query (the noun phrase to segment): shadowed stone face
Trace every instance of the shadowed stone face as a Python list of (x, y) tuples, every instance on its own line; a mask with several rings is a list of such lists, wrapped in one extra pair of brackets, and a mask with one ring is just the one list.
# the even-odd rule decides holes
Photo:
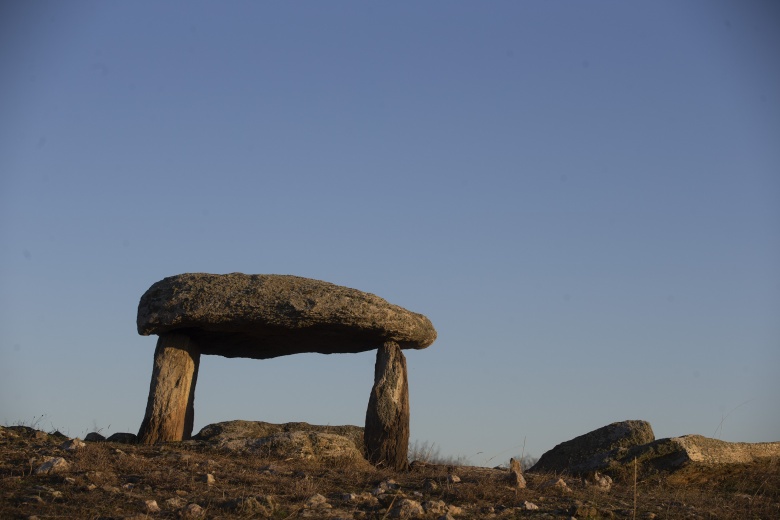
[(389, 340), (406, 349), (421, 349), (431, 345), (436, 338), (436, 331), (426, 317), (391, 304), (375, 295), (321, 281), (289, 275), (248, 275), (237, 273), (222, 275), (190, 273), (166, 278), (152, 285), (140, 299), (136, 326), (140, 335), (161, 334), (173, 331), (185, 334), (193, 339), (203, 354), (261, 359), (306, 352), (329, 353), (354, 353), (376, 349)]

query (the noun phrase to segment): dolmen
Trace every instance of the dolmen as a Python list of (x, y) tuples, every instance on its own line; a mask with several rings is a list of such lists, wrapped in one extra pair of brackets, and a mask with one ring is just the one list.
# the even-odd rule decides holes
[(377, 349), (374, 379), (366, 414), (364, 440), (367, 456), (372, 463), (396, 469), (406, 468), (409, 436), (409, 406), (407, 370), (403, 349), (424, 349), (436, 340), (436, 331), (428, 318), (390, 303), (375, 295), (317, 280), (288, 275), (265, 275), (188, 273), (166, 278), (152, 285), (140, 299), (137, 318), (138, 333), (142, 335), (158, 335), (146, 412), (138, 434), (139, 442), (150, 444), (191, 438), (194, 420), (194, 396), (200, 355), (265, 359), (300, 353), (355, 353)]

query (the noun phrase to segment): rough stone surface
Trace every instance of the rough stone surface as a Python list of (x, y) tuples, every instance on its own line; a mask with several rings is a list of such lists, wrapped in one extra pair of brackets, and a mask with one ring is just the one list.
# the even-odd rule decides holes
[(406, 362), (405, 358), (398, 344), (388, 341), (377, 350), (374, 384), (370, 397), (366, 415), (365, 438), (366, 454), (370, 462), (398, 470), (406, 469), (408, 465), (409, 423), (410, 418), (409, 397)]
[(70, 439), (61, 444), (60, 448), (66, 451), (75, 451), (83, 448), (87, 445), (84, 442), (77, 438), (73, 438), (75, 439)]
[(110, 442), (128, 444), (136, 444), (138, 441), (138, 436), (132, 433), (122, 432), (118, 432), (113, 434), (106, 439), (106, 442)]
[(590, 486), (594, 489), (599, 491), (608, 492), (611, 490), (613, 481), (612, 478), (607, 475), (604, 475), (598, 472), (593, 472), (593, 473), (586, 475), (583, 481), (585, 485)]
[(259, 421), (234, 420), (207, 425), (198, 432), (192, 439), (206, 441), (219, 447), (232, 448), (243, 446), (251, 447), (255, 440), (274, 437), (282, 434), (296, 432), (310, 432), (341, 436), (349, 440), (354, 444), (354, 448), (362, 452), (364, 443), (364, 429), (358, 426), (348, 425), (331, 426), (327, 425), (314, 425), (304, 422), (296, 422), (276, 424)]
[(561, 444), (544, 454), (530, 471), (546, 471), (565, 472), (582, 475), (587, 483), (606, 490), (611, 489), (611, 477), (596, 472), (621, 473), (632, 470), (635, 459), (640, 472), (653, 471), (673, 471), (690, 464), (715, 465), (739, 463), (750, 463), (763, 458), (780, 458), (780, 442), (756, 443), (727, 442), (696, 435), (691, 435), (655, 440), (650, 425), (643, 421), (627, 421), (609, 425)]
[(70, 465), (63, 457), (48, 457), (34, 472), (35, 475), (47, 475), (53, 473), (58, 473), (67, 471), (70, 469)]
[(764, 458), (775, 458), (780, 457), (780, 442), (751, 443), (728, 442), (697, 435), (688, 435), (684, 436), (663, 439), (633, 448), (609, 461), (611, 466), (632, 464), (635, 458), (643, 467), (659, 470), (675, 470), (687, 464), (704, 464), (709, 465), (743, 463), (749, 463)]
[(436, 338), (436, 331), (426, 317), (391, 304), (375, 295), (321, 281), (289, 275), (249, 275), (238, 273), (222, 275), (198, 273), (189, 273), (166, 278), (152, 285), (141, 298), (138, 309), (137, 328), (140, 335), (160, 334), (175, 331), (189, 335), (198, 345), (202, 354), (263, 359), (304, 352), (333, 353), (352, 353), (376, 349), (387, 341), (394, 341), (403, 348), (421, 349), (431, 345)]
[(393, 508), (389, 511), (388, 516), (391, 518), (420, 518), (424, 516), (425, 512), (421, 504), (414, 500), (404, 498), (395, 502)]
[(602, 469), (610, 456), (633, 447), (649, 443), (656, 440), (649, 422), (636, 420), (629, 420), (611, 424), (577, 437), (569, 441), (563, 442), (544, 454), (529, 471), (545, 471), (581, 473)]
[(203, 508), (197, 504), (191, 503), (186, 506), (180, 513), (181, 518), (190, 519), (201, 518), (205, 516), (205, 512)]
[(520, 461), (511, 457), (509, 468), (509, 475), (508, 479), (511, 486), (521, 489), (526, 487), (526, 481), (522, 473), (522, 469)]
[(158, 504), (155, 500), (145, 500), (143, 504), (144, 509), (149, 513), (158, 513), (162, 510), (161, 509)]
[(533, 503), (528, 501), (525, 501), (521, 504), (520, 509), (531, 511), (532, 510), (538, 510), (539, 508), (540, 507)]
[(362, 460), (363, 456), (351, 440), (340, 435), (317, 432), (310, 432), (298, 431), (296, 432), (285, 432), (258, 439), (253, 439), (226, 444), (225, 447), (236, 449), (245, 448), (278, 457), (325, 461), (339, 459)]
[(176, 441), (190, 438), (192, 432), (194, 417), (194, 394), (200, 358), (200, 353), (188, 335), (174, 333), (168, 333), (159, 337), (154, 356), (153, 370), (145, 415), (138, 434), (139, 441), (146, 444), (168, 441)]

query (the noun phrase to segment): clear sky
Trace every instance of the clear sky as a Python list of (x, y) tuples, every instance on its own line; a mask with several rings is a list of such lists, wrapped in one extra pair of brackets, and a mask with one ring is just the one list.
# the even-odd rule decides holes
[[(443, 454), (467, 456), (474, 464), (494, 465), (521, 451), (537, 456), (561, 442), (620, 419), (647, 419), (659, 438), (694, 433), (734, 441), (780, 441), (780, 4), (774, 1), (300, 2), (30, 2), (2, 2), (0, 20), (0, 421), (6, 424), (44, 419), (38, 424), (80, 437), (96, 427), (107, 433), (138, 430), (145, 408), (156, 338), (136, 334), (137, 300), (154, 281), (182, 272), (295, 274), (358, 288), (430, 317), (439, 339), (425, 351), (408, 351), (413, 440), (435, 442)], [(374, 354), (300, 355), (265, 361), (203, 357), (196, 394), (196, 431), (208, 423), (234, 419), (362, 425), (373, 377)]]

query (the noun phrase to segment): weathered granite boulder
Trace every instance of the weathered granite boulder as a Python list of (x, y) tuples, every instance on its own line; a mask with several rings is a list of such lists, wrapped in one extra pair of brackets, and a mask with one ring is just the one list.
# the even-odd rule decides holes
[(365, 443), (368, 459), (378, 466), (383, 465), (399, 471), (408, 468), (407, 452), (408, 454), (410, 410), (409, 404), (406, 360), (400, 348), (396, 343), (388, 342), (378, 349), (375, 367), (375, 378), (367, 409), (365, 424)]
[(113, 434), (106, 439), (106, 442), (111, 442), (129, 444), (136, 444), (138, 441), (137, 435), (132, 433), (122, 432), (118, 432)]
[(375, 295), (317, 280), (287, 275), (265, 275), (188, 273), (166, 278), (152, 285), (141, 298), (138, 309), (137, 328), (140, 335), (161, 334), (173, 331), (187, 335), (197, 343), (201, 354), (262, 359), (298, 353), (354, 353), (373, 350), (388, 341), (396, 342), (402, 349), (422, 349), (433, 343), (437, 334), (430, 321), (424, 316), (391, 304)]
[(255, 440), (282, 436), (286, 434), (303, 432), (330, 435), (334, 435), (348, 440), (359, 454), (362, 454), (364, 429), (358, 426), (346, 425), (330, 426), (312, 425), (305, 422), (296, 422), (280, 424), (276, 424), (259, 421), (234, 420), (207, 425), (197, 434), (193, 436), (193, 440), (205, 441), (216, 446), (231, 448), (254, 445)]
[(544, 454), (530, 471), (552, 471), (583, 475), (590, 479), (597, 472), (605, 472), (619, 475), (634, 472), (634, 464), (641, 473), (660, 471), (674, 471), (686, 466), (699, 464), (710, 466), (724, 464), (750, 463), (763, 458), (780, 457), (780, 442), (756, 443), (745, 443), (727, 442), (698, 435), (691, 435), (655, 440), (649, 423), (642, 421), (624, 421), (603, 427), (559, 445)]
[(647, 421), (633, 420), (627, 420), (610, 424), (560, 444), (544, 454), (529, 471), (549, 471), (560, 472), (565, 471), (578, 474), (598, 470), (603, 468), (607, 459), (619, 452), (627, 450), (635, 446), (646, 444), (655, 440), (651, 425)]
[(647, 444), (635, 447), (609, 461), (612, 466), (621, 465), (627, 465), (633, 463), (634, 459), (646, 469), (671, 471), (690, 464), (712, 465), (750, 463), (763, 458), (780, 458), (780, 442), (752, 443), (728, 442), (697, 435), (685, 435), (685, 436), (661, 439)]
[(391, 304), (375, 295), (321, 281), (286, 275), (248, 275), (237, 273), (222, 275), (191, 273), (166, 278), (152, 285), (140, 299), (137, 318), (138, 332), (143, 335), (159, 334), (147, 407), (138, 437), (143, 444), (190, 439), (194, 420), (194, 395), (201, 354), (262, 359), (297, 353), (352, 353), (377, 349), (375, 377), (367, 411), (364, 444), (367, 458), (376, 464), (399, 469), (406, 467), (409, 430), (409, 405), (406, 361), (402, 349), (426, 349), (436, 338), (436, 331), (426, 317)]

